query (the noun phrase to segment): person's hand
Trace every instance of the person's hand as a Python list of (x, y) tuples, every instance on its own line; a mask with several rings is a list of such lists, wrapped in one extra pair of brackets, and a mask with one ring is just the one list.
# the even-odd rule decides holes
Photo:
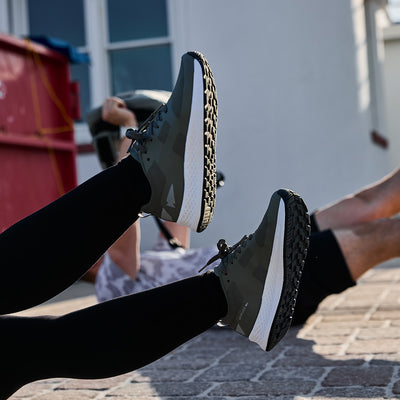
[(121, 99), (117, 97), (109, 97), (104, 101), (102, 109), (102, 119), (107, 122), (117, 126), (134, 127), (138, 125), (135, 114), (127, 108), (125, 102)]

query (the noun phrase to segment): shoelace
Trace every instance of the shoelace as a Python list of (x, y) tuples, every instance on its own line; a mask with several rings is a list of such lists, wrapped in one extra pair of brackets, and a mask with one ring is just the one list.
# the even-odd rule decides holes
[(156, 109), (136, 130), (131, 128), (126, 131), (126, 137), (132, 140), (132, 141), (127, 151), (129, 153), (134, 145), (136, 146), (139, 151), (146, 153), (147, 149), (146, 150), (145, 142), (151, 138), (153, 134), (153, 128), (159, 128), (158, 122), (162, 121), (162, 114), (167, 113), (168, 109), (166, 104), (163, 104)]
[(217, 249), (218, 247), (219, 252), (208, 261), (206, 265), (201, 268), (198, 272), (200, 273), (202, 271), (215, 261), (219, 259), (223, 260), (224, 259), (236, 249), (249, 239), (251, 239), (252, 235), (247, 236), (246, 234), (241, 240), (234, 245), (230, 247), (227, 244), (225, 239), (220, 239), (217, 244)]

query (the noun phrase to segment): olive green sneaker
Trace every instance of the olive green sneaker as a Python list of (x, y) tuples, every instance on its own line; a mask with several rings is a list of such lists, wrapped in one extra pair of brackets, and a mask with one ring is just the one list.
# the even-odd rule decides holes
[(310, 225), (306, 206), (300, 196), (293, 192), (285, 189), (281, 189), (274, 193), (270, 201), (269, 206), (259, 227), (254, 233), (244, 237), (240, 242), (231, 248), (227, 246), (225, 240), (220, 240), (218, 244), (219, 254), (208, 262), (213, 262), (218, 258), (222, 259), (221, 263), (213, 270), (219, 278), (227, 300), (228, 308), (228, 314), (220, 321), (259, 345), (263, 349), (269, 351), (282, 339), (290, 326), (294, 309), (300, 279), (306, 256), (309, 240)]
[(182, 56), (180, 70), (175, 87), (167, 103), (154, 112), (137, 130), (129, 129), (125, 135), (133, 140), (129, 152), (140, 163), (153, 191), (149, 203), (143, 206), (142, 211), (168, 221), (176, 222), (198, 232), (203, 231), (209, 224), (213, 216), (217, 183), (216, 178), (216, 138), (217, 104), (216, 91), (212, 72), (204, 56), (197, 52), (189, 52)]

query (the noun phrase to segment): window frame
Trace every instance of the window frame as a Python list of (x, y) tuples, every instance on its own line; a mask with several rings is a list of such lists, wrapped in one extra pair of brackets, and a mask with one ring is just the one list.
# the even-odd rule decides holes
[[(122, 50), (163, 45), (171, 45), (171, 68), (174, 72), (173, 53), (173, 42), (171, 32), (171, 25), (170, 0), (166, 0), (166, 14), (168, 29), (168, 35), (161, 37), (125, 41), (121, 42), (110, 42), (109, 37), (107, 0), (83, 0), (83, 8), (84, 16), (86, 45), (78, 47), (78, 51), (83, 52), (88, 54), (91, 60), (89, 68), (89, 87), (90, 107), (95, 107), (102, 104), (105, 98), (112, 94), (111, 82), (112, 82), (111, 76), (110, 53), (115, 50)], [(0, 19), (0, 29), (18, 36), (25, 36), (29, 34), (28, 8), (28, 0), (0, 0), (0, 10), (2, 15), (9, 16)], [(88, 142), (90, 138), (89, 132), (85, 122), (75, 122), (75, 130), (76, 142), (81, 143)], [(97, 15), (97, 19), (92, 17)]]

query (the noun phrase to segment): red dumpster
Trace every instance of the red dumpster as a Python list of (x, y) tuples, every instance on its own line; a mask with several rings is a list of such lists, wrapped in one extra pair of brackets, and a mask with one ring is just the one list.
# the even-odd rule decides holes
[(26, 40), (19, 39), (0, 33), (0, 232), (27, 215), (42, 207), (73, 188), (77, 185), (76, 162), (76, 146), (74, 140), (73, 122), (75, 106), (73, 102), (74, 92), (76, 97), (76, 87), (70, 82), (69, 63), (66, 57), (45, 47)]

